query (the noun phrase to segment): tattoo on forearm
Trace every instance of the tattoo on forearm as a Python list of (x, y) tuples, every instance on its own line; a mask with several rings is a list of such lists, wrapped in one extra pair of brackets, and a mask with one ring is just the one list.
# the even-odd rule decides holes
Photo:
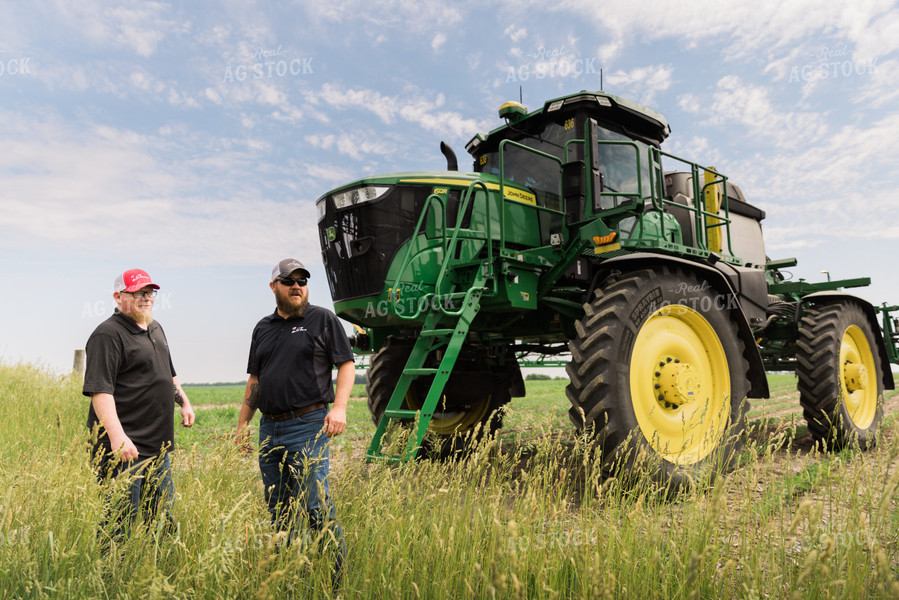
[(184, 398), (177, 386), (174, 386), (174, 401), (179, 407), (183, 407), (184, 403)]
[(256, 410), (258, 406), (259, 396), (259, 383), (255, 383), (251, 385), (249, 394), (245, 400), (245, 404), (250, 408)]

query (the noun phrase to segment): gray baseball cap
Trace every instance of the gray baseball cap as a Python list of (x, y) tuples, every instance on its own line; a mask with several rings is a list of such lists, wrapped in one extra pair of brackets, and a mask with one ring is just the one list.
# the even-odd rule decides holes
[(305, 278), (310, 278), (310, 273), (299, 260), (288, 258), (282, 260), (273, 268), (272, 273), (271, 281), (274, 281), (280, 277), (287, 277), (296, 270), (300, 270)]

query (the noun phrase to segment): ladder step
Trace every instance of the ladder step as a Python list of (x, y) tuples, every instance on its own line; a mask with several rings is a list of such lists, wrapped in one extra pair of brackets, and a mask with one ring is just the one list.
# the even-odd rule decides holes
[[(447, 298), (452, 301), (459, 300), (464, 300), (468, 294), (468, 292), (454, 292), (441, 295), (441, 299)], [(475, 292), (484, 292), (484, 287), (479, 289), (475, 290)]]
[(447, 298), (451, 300), (464, 299), (467, 293), (468, 292), (454, 292), (450, 293), (442, 294), (440, 298)]
[(403, 372), (404, 375), (427, 375), (436, 374), (440, 369), (434, 368), (415, 368), (411, 369), (406, 367)]
[[(395, 463), (405, 462), (414, 457), (421, 445), (441, 398), (449, 377), (458, 358), (472, 322), (479, 312), (481, 296), (487, 289), (485, 284), (492, 276), (484, 269), (479, 269), (468, 291), (434, 296), (438, 300), (453, 298), (466, 299), (458, 311), (450, 313), (434, 310), (430, 311), (420, 332), (420, 338), (415, 344), (390, 399), (389, 406), (383, 413), (366, 455), (367, 460), (379, 460)], [(381, 444), (390, 421), (395, 419), (416, 420), (416, 425), (402, 455), (381, 453)], [(413, 379), (421, 375), (435, 375), (420, 410), (406, 410), (398, 408)], [(422, 368), (428, 354), (435, 345), (446, 344), (446, 349), (438, 368)], [(457, 323), (453, 329), (435, 327), (444, 317), (452, 317)], [(426, 338), (439, 338), (435, 343)]]
[(408, 419), (415, 418), (418, 414), (418, 410), (396, 409), (386, 409), (382, 416), (391, 419)]
[(375, 460), (384, 461), (391, 464), (404, 462), (402, 455), (394, 455), (384, 454), (380, 452), (368, 452), (365, 456), (366, 460), (371, 461)]
[(435, 329), (431, 330), (424, 330), (420, 332), (420, 337), (440, 337), (450, 335), (454, 332), (454, 329)]

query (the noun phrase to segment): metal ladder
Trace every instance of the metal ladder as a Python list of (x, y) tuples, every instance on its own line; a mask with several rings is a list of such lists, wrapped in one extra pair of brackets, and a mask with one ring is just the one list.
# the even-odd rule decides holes
[[(405, 462), (415, 457), (420, 447), (468, 333), (472, 322), (479, 312), (482, 294), (496, 293), (493, 247), (488, 238), (490, 219), (490, 202), (486, 203), (487, 228), (483, 231), (461, 228), (462, 219), (477, 189), (488, 192), (484, 182), (472, 182), (458, 207), (455, 227), (447, 228), (445, 204), (442, 198), (433, 194), (427, 200), (414, 230), (418, 234), (433, 203), (442, 212), (441, 225), (445, 259), (436, 278), (434, 294), (428, 294), (417, 303), (418, 309), (411, 315), (396, 315), (408, 320), (420, 319), (422, 305), (429, 307), (422, 328), (375, 432), (366, 455), (366, 460), (385, 460), (389, 462)], [(382, 441), (391, 421), (417, 419), (417, 423), (403, 452), (399, 454), (386, 454), (382, 452)], [(403, 409), (402, 405), (413, 382), (419, 377), (435, 375), (421, 409)], [(464, 262), (454, 258), (458, 245), (465, 239), (483, 239), (486, 243), (487, 256), (485, 261)], [(443, 291), (455, 287), (449, 272), (477, 268), (472, 284), (464, 291)], [(426, 368), (424, 364), (429, 354), (445, 346), (443, 357), (437, 368)], [(393, 288), (398, 289), (399, 278), (410, 264), (412, 248), (410, 244)], [(440, 322), (448, 319), (456, 322), (452, 328), (440, 327)], [(459, 310), (448, 309), (446, 303), (454, 305), (455, 301), (462, 301)]]
[[(434, 296), (423, 326), (376, 430), (366, 454), (366, 460), (385, 460), (389, 462), (405, 462), (415, 457), (425, 436), (428, 426), (443, 395), (443, 391), (467, 336), (471, 324), (479, 311), (482, 294), (488, 289), (487, 283), (492, 277), (492, 268), (485, 262), (478, 270), (475, 280), (467, 291)], [(381, 451), (382, 439), (392, 420), (418, 419), (402, 454), (386, 454)], [(402, 408), (406, 395), (412, 384), (419, 376), (435, 375), (421, 408), (417, 410)], [(445, 346), (444, 354), (437, 368), (426, 368), (424, 363), (431, 352)], [(462, 300), (461, 308), (455, 311), (447, 310), (442, 303), (447, 300)], [(446, 317), (456, 319), (454, 328), (439, 327), (440, 320)]]

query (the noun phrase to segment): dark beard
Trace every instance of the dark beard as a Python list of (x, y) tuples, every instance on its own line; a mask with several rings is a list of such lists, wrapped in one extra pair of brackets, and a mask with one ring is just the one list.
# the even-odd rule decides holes
[(308, 296), (304, 299), (300, 305), (296, 306), (289, 302), (288, 297), (283, 296), (279, 292), (276, 296), (276, 301), (278, 309), (281, 314), (286, 315), (286, 318), (295, 318), (303, 315), (308, 304)]

